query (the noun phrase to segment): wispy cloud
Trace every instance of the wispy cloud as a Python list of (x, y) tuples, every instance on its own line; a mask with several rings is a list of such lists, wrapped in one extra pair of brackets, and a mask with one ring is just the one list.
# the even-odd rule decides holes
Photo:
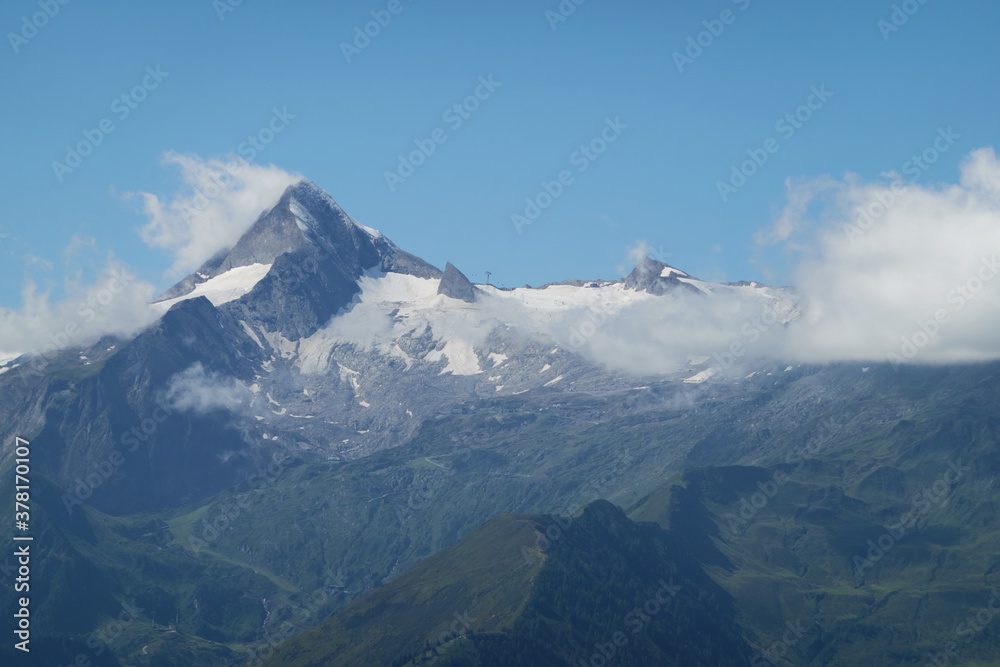
[(127, 193), (126, 197), (141, 200), (141, 210), (149, 219), (141, 230), (142, 239), (151, 247), (163, 249), (173, 256), (172, 272), (179, 275), (189, 273), (218, 251), (233, 245), (262, 212), (274, 204), (286, 188), (303, 177), (271, 165), (263, 166), (247, 162), (241, 158), (221, 159), (206, 159), (199, 156), (168, 151), (163, 157), (164, 164), (179, 168), (183, 186), (178, 192), (166, 197), (147, 192)]
[[(62, 252), (62, 267), (42, 258), (26, 256), (27, 264), (43, 272), (63, 271), (61, 296), (55, 298), (57, 284), (40, 282), (29, 275), (21, 292), (21, 308), (0, 308), (0, 358), (19, 354), (51, 354), (58, 349), (87, 346), (106, 334), (129, 337), (156, 320), (157, 316), (148, 305), (160, 289), (151, 284), (137, 279), (130, 267), (110, 253), (102, 254), (93, 237), (72, 237)], [(233, 244), (264, 210), (274, 204), (286, 187), (302, 177), (273, 166), (260, 166), (238, 159), (224, 160), (167, 152), (163, 163), (179, 168), (183, 185), (177, 193), (164, 197), (146, 191), (125, 195), (140, 199), (142, 211), (148, 219), (141, 229), (142, 239), (151, 247), (167, 251), (173, 258), (172, 273), (183, 274), (193, 270), (217, 251)]]
[[(112, 253), (100, 254), (92, 238), (74, 237), (64, 251), (63, 295), (56, 299), (52, 296), (56, 284), (41, 286), (29, 276), (21, 293), (22, 306), (16, 309), (0, 308), (0, 356), (10, 356), (16, 353), (48, 356), (61, 349), (87, 346), (106, 334), (129, 338), (155, 319), (147, 306), (155, 290), (154, 286), (138, 279), (126, 264), (116, 259)], [(50, 262), (34, 262), (43, 270), (54, 270)]]
[(248, 388), (234, 378), (225, 376), (215, 372), (206, 370), (199, 361), (184, 370), (172, 376), (168, 382), (165, 397), (167, 403), (172, 409), (203, 414), (220, 409), (231, 410), (251, 399), (252, 395)]

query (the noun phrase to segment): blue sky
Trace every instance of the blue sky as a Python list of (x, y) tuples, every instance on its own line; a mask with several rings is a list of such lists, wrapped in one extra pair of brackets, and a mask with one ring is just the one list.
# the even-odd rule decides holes
[[(247, 0), (232, 8), (226, 0), (58, 4), (38, 31), (24, 27), (47, 1), (11, 0), (0, 7), (0, 69), (8, 99), (1, 109), (3, 206), (0, 210), (1, 306), (18, 308), (28, 278), (58, 299), (66, 278), (88, 281), (110, 252), (160, 289), (181, 277), (173, 253), (145, 244), (139, 230), (149, 221), (129, 192), (151, 192), (166, 200), (184, 192), (179, 168), (163, 161), (166, 152), (223, 159), (269, 123), (275, 108), (295, 116), (254, 161), (304, 175), (326, 189), (353, 216), (439, 267), (450, 260), (475, 280), (515, 286), (571, 278), (616, 277), (638, 241), (669, 255), (669, 262), (705, 279), (791, 282), (799, 257), (788, 245), (760, 246), (754, 234), (771, 226), (787, 205), (785, 182), (853, 172), (868, 180), (903, 166), (948, 127), (959, 137), (920, 178), (922, 184), (956, 181), (965, 155), (997, 142), (997, 25), (1000, 7), (984, 0), (897, 3), (899, 30), (886, 31), (895, 3), (851, 0), (834, 3), (747, 0), (688, 3), (585, 1), (565, 21), (553, 22), (560, 2), (442, 3), (400, 0), (395, 15), (364, 48), (346, 58), (342, 46), (391, 2), (266, 2)], [(391, 189), (385, 175), (439, 127), (447, 138), (412, 175)], [(565, 169), (573, 178), (539, 217), (518, 230), (511, 219)], [(717, 184), (769, 140), (778, 149), (724, 202)], [(52, 163), (66, 161), (66, 148), (97, 132), (104, 118), (115, 126), (77, 167), (58, 176)], [(500, 83), (458, 127), (444, 113), (476, 92), (481, 77)], [(581, 173), (579, 148), (600, 137), (609, 120), (628, 126)], [(775, 125), (823, 86), (831, 93), (791, 135)], [(709, 27), (721, 34), (700, 36), (707, 46), (679, 71), (674, 57)], [(118, 98), (146, 82), (146, 89), (126, 112)]]

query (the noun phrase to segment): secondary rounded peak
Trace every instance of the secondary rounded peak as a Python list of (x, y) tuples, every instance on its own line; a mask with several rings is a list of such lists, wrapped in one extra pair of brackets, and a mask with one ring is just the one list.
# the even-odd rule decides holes
[(634, 269), (625, 279), (625, 287), (640, 291), (645, 291), (658, 295), (666, 294), (678, 290), (694, 293), (702, 293), (699, 289), (692, 285), (692, 281), (702, 282), (681, 270), (647, 256), (639, 261)]

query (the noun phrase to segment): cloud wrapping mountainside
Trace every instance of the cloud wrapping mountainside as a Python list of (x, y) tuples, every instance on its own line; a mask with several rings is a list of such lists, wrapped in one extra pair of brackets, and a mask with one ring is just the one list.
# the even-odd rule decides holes
[(142, 238), (151, 247), (164, 249), (174, 256), (173, 272), (186, 273), (196, 268), (216, 252), (232, 246), (261, 213), (273, 205), (289, 185), (301, 180), (300, 176), (271, 165), (266, 167), (237, 158), (226, 160), (201, 158), (195, 155), (182, 155), (170, 150), (164, 156), (164, 164), (179, 166), (184, 189), (167, 200), (147, 191), (128, 195), (141, 198), (143, 212), (149, 220), (141, 229)]

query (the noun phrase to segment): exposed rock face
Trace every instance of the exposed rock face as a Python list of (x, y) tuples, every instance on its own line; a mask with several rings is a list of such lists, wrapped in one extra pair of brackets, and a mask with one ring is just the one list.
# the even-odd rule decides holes
[(189, 294), (200, 284), (236, 268), (258, 264), (272, 265), (269, 271), (239, 303), (225, 304), (240, 319), (260, 322), (273, 331), (279, 331), (291, 341), (311, 335), (341, 309), (348, 305), (358, 290), (357, 280), (368, 270), (375, 269), (427, 278), (441, 278), (441, 271), (419, 258), (401, 250), (380, 233), (358, 224), (324, 191), (310, 181), (304, 180), (288, 187), (274, 208), (264, 212), (232, 248), (216, 254), (201, 267), (162, 295), (160, 301)]
[(461, 271), (448, 261), (437, 294), (441, 294), (457, 299), (471, 303), (475, 302), (476, 298), (476, 288)]
[(699, 289), (680, 279), (695, 280), (687, 274), (664, 263), (645, 257), (639, 262), (634, 270), (626, 277), (625, 282), (626, 287), (641, 291), (646, 291), (655, 295), (664, 295), (678, 290), (694, 294), (702, 294)]

